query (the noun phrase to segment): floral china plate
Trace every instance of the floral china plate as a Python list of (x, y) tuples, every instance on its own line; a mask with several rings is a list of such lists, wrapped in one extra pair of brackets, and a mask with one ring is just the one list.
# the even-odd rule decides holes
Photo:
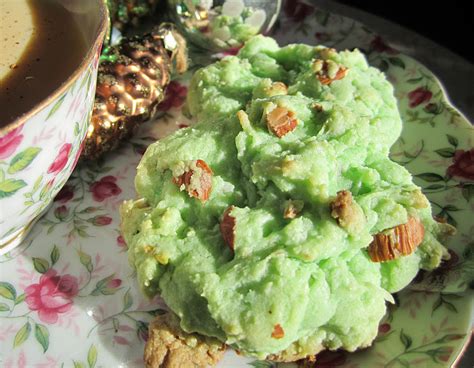
[[(158, 299), (148, 300), (140, 295), (133, 273), (127, 262), (126, 247), (120, 234), (118, 208), (122, 201), (135, 196), (134, 183), (135, 169), (147, 145), (177, 129), (192, 123), (180, 113), (187, 91), (188, 75), (170, 84), (158, 119), (144, 125), (137, 136), (100, 162), (90, 165), (80, 165), (56, 198), (48, 213), (40, 220), (22, 246), (0, 258), (0, 367), (139, 367), (143, 365), (142, 355), (149, 321), (167, 307)], [(379, 334), (372, 347), (355, 353), (333, 352), (319, 354), (317, 367), (450, 367), (458, 359), (470, 338), (473, 306), (472, 288), (474, 223), (474, 130), (464, 117), (451, 106), (438, 80), (425, 67), (389, 46), (378, 36), (357, 22), (294, 0), (286, 2), (273, 34), (281, 44), (296, 42), (323, 44), (341, 49), (358, 47), (366, 53), (372, 65), (384, 70), (394, 86), (405, 125), (403, 134), (392, 150), (392, 158), (408, 168), (431, 201), (435, 215), (458, 227), (457, 235), (448, 242), (452, 258), (433, 273), (419, 275), (408, 289), (397, 294), (379, 328)], [(229, 350), (219, 367), (273, 367), (294, 366), (242, 358)], [(194, 55), (194, 60), (210, 63), (213, 56), (202, 53)]]

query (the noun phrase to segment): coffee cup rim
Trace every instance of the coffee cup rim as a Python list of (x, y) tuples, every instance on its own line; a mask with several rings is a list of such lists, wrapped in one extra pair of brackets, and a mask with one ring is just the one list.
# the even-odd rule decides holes
[(64, 82), (33, 107), (1, 128), (0, 129), (0, 138), (15, 129), (26, 123), (28, 120), (46, 107), (60, 95), (64, 93), (79, 76), (89, 65), (95, 54), (95, 51), (103, 41), (109, 26), (109, 12), (106, 4), (106, 0), (96, 0), (99, 6), (100, 18), (100, 22), (95, 37), (94, 41), (90, 46), (83, 60), (75, 69)]

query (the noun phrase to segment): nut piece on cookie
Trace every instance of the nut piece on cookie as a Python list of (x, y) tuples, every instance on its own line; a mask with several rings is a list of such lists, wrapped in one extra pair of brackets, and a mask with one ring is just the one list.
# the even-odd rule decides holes
[(317, 112), (320, 112), (324, 111), (324, 110), (323, 106), (319, 103), (316, 102), (312, 104), (312, 108)]
[(346, 190), (343, 190), (338, 192), (335, 200), (330, 204), (331, 208), (331, 216), (337, 220), (338, 224), (344, 227), (350, 220), (353, 215), (353, 210), (352, 206), (353, 200), (351, 192)]
[(424, 227), (420, 220), (411, 216), (406, 224), (402, 224), (390, 229), (384, 231), (375, 235), (373, 240), (368, 249), (369, 256), (373, 262), (383, 262), (395, 259), (402, 255), (410, 255), (423, 240), (424, 234)]
[(203, 202), (209, 199), (212, 188), (212, 171), (206, 163), (205, 161), (199, 159), (190, 163), (186, 171), (177, 177), (173, 178), (174, 183), (182, 190), (186, 190), (190, 197), (194, 197), (199, 199)]
[(234, 206), (229, 206), (226, 210), (223, 215), (222, 220), (220, 224), (220, 230), (225, 243), (227, 244), (232, 251), (234, 250), (235, 234), (235, 218), (230, 214), (234, 208)]
[(346, 229), (349, 233), (353, 233), (358, 231), (362, 228), (365, 223), (365, 217), (362, 210), (358, 205), (353, 199), (351, 192), (347, 190), (343, 190), (338, 192), (336, 197), (330, 204), (331, 211), (331, 215), (337, 222), (342, 228)]
[(283, 217), (286, 219), (293, 219), (297, 217), (300, 213), (302, 210), (304, 206), (304, 202), (300, 200), (289, 200), (285, 202), (284, 207)]
[(214, 366), (223, 356), (225, 349), (225, 345), (216, 339), (206, 337), (196, 334), (189, 334), (185, 332), (180, 328), (178, 319), (173, 313), (166, 313), (166, 314), (158, 316), (150, 323), (149, 330), (149, 337), (145, 349), (144, 356), (145, 366), (148, 368), (190, 368)]
[(237, 117), (241, 126), (244, 131), (249, 129), (251, 126), (247, 113), (242, 110), (239, 110), (237, 113)]
[(276, 324), (272, 332), (271, 337), (275, 339), (279, 339), (283, 338), (285, 334), (283, 329), (280, 324)]
[(298, 123), (296, 118), (294, 112), (290, 111), (285, 108), (281, 107), (276, 107), (266, 115), (267, 126), (270, 132), (280, 138), (284, 136), (295, 129), (296, 129)]
[(268, 97), (280, 95), (287, 95), (288, 93), (288, 87), (282, 82), (278, 81), (276, 82), (272, 82), (270, 86), (266, 87), (264, 90), (266, 94)]
[(324, 60), (326, 60), (335, 57), (337, 54), (337, 50), (333, 48), (323, 48), (318, 50), (319, 52), (319, 56)]
[(322, 85), (330, 85), (333, 81), (338, 80), (344, 78), (347, 72), (347, 68), (343, 66), (338, 64), (331, 60), (324, 60), (318, 59), (313, 62), (313, 70)]

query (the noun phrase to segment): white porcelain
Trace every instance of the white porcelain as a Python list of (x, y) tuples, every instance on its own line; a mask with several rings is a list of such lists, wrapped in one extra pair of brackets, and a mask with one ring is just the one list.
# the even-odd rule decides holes
[(0, 255), (5, 253), (21, 243), (28, 231), (45, 210), (70, 176), (80, 155), (82, 143), (86, 135), (94, 99), (98, 62), (102, 44), (108, 25), (108, 17), (105, 2), (98, 0), (68, 0), (65, 4), (73, 10), (88, 45), (82, 62), (61, 86), (32, 109), (0, 130)]

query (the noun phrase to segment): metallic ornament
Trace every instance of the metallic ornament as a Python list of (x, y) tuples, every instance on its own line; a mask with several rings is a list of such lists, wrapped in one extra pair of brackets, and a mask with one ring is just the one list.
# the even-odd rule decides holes
[(223, 51), (240, 47), (249, 38), (260, 33), (267, 33), (276, 21), (281, 7), (281, 0), (168, 0), (171, 16), (179, 28), (191, 42), (201, 47), (215, 51)]
[(143, 36), (137, 36), (122, 39), (118, 45), (110, 47), (103, 53), (99, 67), (95, 100), (90, 124), (84, 144), (82, 158), (89, 159), (96, 159), (104, 153), (114, 149), (119, 145), (120, 141), (131, 136), (139, 124), (151, 118), (156, 112), (157, 105), (163, 100), (165, 87), (169, 84), (173, 61), (177, 72), (182, 73), (187, 69), (187, 54), (185, 41), (172, 24), (165, 23)]

